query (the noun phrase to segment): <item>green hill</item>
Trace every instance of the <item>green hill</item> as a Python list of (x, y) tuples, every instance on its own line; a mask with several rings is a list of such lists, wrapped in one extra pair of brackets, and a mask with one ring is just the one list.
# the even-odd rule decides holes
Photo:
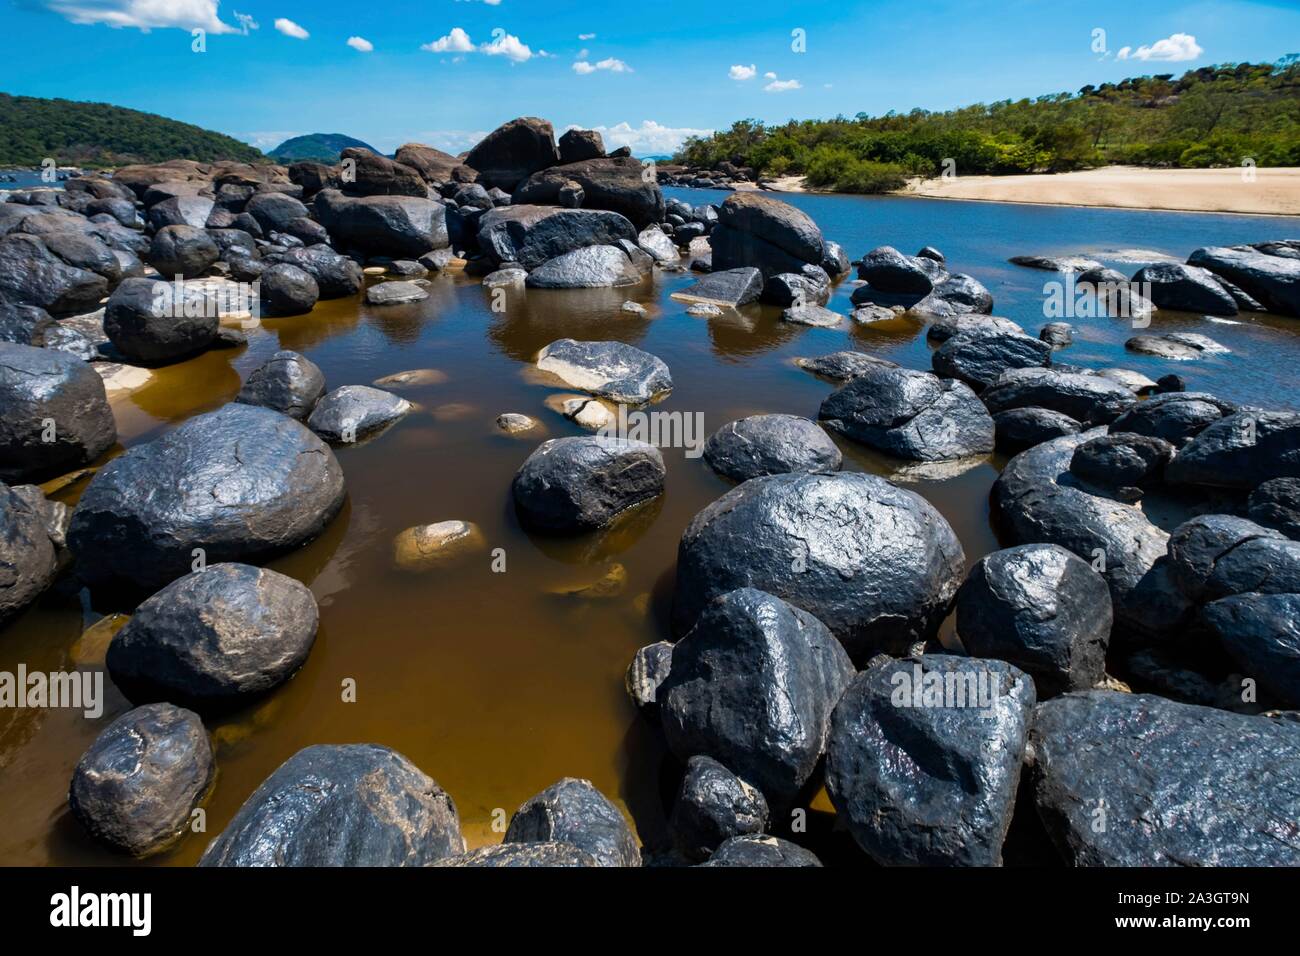
[(1259, 166), (1300, 166), (1300, 55), (1292, 54), (1273, 64), (1232, 64), (1194, 69), (1177, 78), (1172, 74), (1146, 76), (1038, 97), (979, 104), (941, 113), (916, 109), (904, 114), (798, 121), (769, 126), (755, 120), (742, 120), (708, 138), (689, 138), (674, 159), (695, 167), (712, 168), (724, 160), (770, 175), (804, 174), (811, 186), (849, 192), (878, 192), (900, 187), (908, 175), (936, 176), (951, 167), (958, 175), (1065, 171), (1108, 164), (1194, 167), (1237, 166), (1248, 160)]
[(283, 163), (305, 160), (312, 160), (330, 164), (338, 163), (342, 149), (350, 147), (360, 147), (375, 152), (379, 152), (364, 142), (341, 133), (314, 133), (291, 138), (268, 152), (268, 155), (277, 161)]
[(228, 136), (152, 114), (104, 104), (0, 94), (0, 165), (34, 166), (51, 157), (60, 165), (101, 166), (184, 158), (202, 161), (225, 159), (253, 162), (266, 159), (258, 149)]

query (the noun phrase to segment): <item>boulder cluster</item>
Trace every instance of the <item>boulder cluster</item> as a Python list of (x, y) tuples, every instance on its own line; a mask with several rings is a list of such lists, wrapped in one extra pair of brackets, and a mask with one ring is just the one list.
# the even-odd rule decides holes
[[(280, 350), (248, 374), (235, 400), (110, 457), (118, 437), (101, 367), (111, 362), (155, 367), (236, 343), (206, 299), (224, 281), (259, 282), (263, 318), (308, 314), (319, 299), (352, 297), (374, 309), (413, 307), (428, 296), (428, 273), (455, 268), (482, 278), (486, 293), (635, 286), (656, 268), (700, 274), (674, 294), (700, 316), (760, 303), (781, 309), (783, 321), (819, 327), (917, 317), (935, 346), (928, 369), (908, 369), (858, 350), (798, 359), (799, 367), (835, 384), (814, 415), (757, 414), (724, 424), (703, 443), (702, 462), (727, 489), (689, 522), (679, 538), (668, 639), (640, 648), (626, 671), (627, 696), (672, 757), (665, 840), (643, 847), (623, 810), (586, 780), (564, 777), (517, 808), (500, 844), (468, 852), (453, 798), (408, 758), (380, 744), (309, 745), (272, 772), (206, 847), (201, 866), (821, 866), (799, 821), (823, 786), (842, 828), (867, 858), (882, 865), (1001, 865), (1013, 822), (1040, 834), (1068, 864), (1300, 864), (1294, 829), (1300, 798), (1300, 414), (1249, 407), (1128, 371), (1065, 364), (1073, 330), (1057, 321), (1033, 335), (993, 313), (992, 293), (930, 245), (911, 255), (880, 245), (855, 262), (803, 212), (760, 191), (737, 191), (715, 207), (665, 199), (657, 181), (684, 175), (605, 150), (599, 134), (523, 117), (502, 125), (461, 158), (409, 143), (390, 158), (348, 148), (335, 166), (170, 163), (69, 180), (67, 190), (18, 192), (0, 206), (0, 627), (24, 611), (68, 567), (82, 585), (131, 596), (136, 610), (109, 642), (104, 665), (134, 708), (110, 722), (77, 764), (68, 794), (72, 814), (96, 840), (143, 858), (180, 841), (219, 777), (204, 719), (273, 693), (301, 669), (314, 648), (321, 611), (307, 586), (261, 565), (320, 536), (348, 495), (338, 449), (379, 436), (415, 407), (391, 388), (422, 380), (420, 371), (333, 387), (305, 355)], [(529, 536), (582, 539), (655, 515), (671, 474), (655, 444), (600, 432), (545, 440), (535, 419), (505, 412), (500, 431), (535, 445), (499, 492)], [(1300, 315), (1300, 244), (1198, 249), (1185, 264), (1150, 265), (1133, 277), (1151, 287), (1149, 306), (1224, 315), (1247, 309)], [(675, 387), (668, 363), (627, 343), (561, 338), (537, 352), (534, 371), (579, 392), (558, 405), (572, 421), (599, 431), (614, 405), (648, 407)], [(922, 495), (880, 475), (842, 470), (850, 442), (902, 464), (964, 468), (1000, 452), (1008, 458), (991, 491), (991, 517), (1005, 547), (970, 562), (948, 518)], [(391, 542), (398, 569), (426, 574), (487, 543), (472, 523), (450, 520), (406, 529)], [(1133, 340), (1130, 349), (1176, 359), (1215, 352), (1216, 342), (1190, 332)], [(1110, 282), (1109, 271), (1091, 260), (1017, 256), (1018, 264)], [(94, 470), (74, 509), (48, 499), (34, 483)], [(850, 317), (825, 307), (856, 266)], [(752, 180), (752, 171), (725, 167), (693, 185)], [(618, 565), (595, 589), (618, 594), (627, 572)], [(1099, 798), (1109, 823), (1094, 827)]]

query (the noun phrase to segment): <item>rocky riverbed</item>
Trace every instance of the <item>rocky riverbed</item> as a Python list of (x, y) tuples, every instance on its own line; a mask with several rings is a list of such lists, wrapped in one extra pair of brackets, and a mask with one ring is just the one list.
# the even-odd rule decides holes
[[(1071, 359), (1086, 321), (1019, 323), (999, 315), (998, 292), (944, 254), (942, 234), (913, 255), (890, 245), (844, 250), (804, 211), (755, 191), (695, 205), (666, 195), (637, 159), (605, 152), (599, 136), (524, 117), (500, 127), (463, 158), (408, 144), (392, 159), (348, 149), (338, 167), (172, 163), (68, 180), (65, 190), (15, 191), (0, 209), (0, 625), (35, 668), (103, 671), (112, 689), (108, 715), (65, 731), (84, 754), (35, 756), (23, 742), (70, 719), (26, 710), (7, 723), (3, 758), (28, 767), (33, 808), (66, 794), (67, 826), (41, 839), (51, 863), (104, 847), (108, 857), (214, 865), (793, 866), (880, 864), (1295, 864), (1300, 756), (1300, 413), (1187, 388), (1197, 365), (1236, 355), (1204, 331), (1146, 329), (1161, 314), (1300, 322), (1300, 242), (1266, 236), (1117, 274), (1101, 262), (1030, 253), (1016, 267), (1070, 280), (1107, 323), (1133, 322), (1134, 368)], [(472, 335), (490, 339), (528, 404), (495, 405), (490, 383), (475, 383), (476, 404), (443, 393), (465, 369), (455, 349), (432, 343), (439, 368), (392, 368), (391, 351), (422, 336), (459, 295), (478, 297)], [(809, 401), (728, 402), (691, 374), (689, 351), (639, 341), (670, 303), (767, 382), (795, 381)], [(539, 712), (625, 693), (631, 724), (605, 731), (627, 792), (611, 789), (606, 764), (583, 759), (518, 794), (583, 725), (581, 707), (538, 738), (496, 714), (520, 696)], [(907, 329), (933, 341), (925, 363), (900, 364), (871, 346)], [(362, 311), (370, 324), (324, 367), (306, 354)], [(439, 731), (469, 713), (481, 744), (438, 759)], [(850, 340), (786, 363), (763, 353), (802, 334)], [(73, 644), (51, 625), (58, 615), (94, 625)], [(714, 416), (695, 434), (692, 406)]]

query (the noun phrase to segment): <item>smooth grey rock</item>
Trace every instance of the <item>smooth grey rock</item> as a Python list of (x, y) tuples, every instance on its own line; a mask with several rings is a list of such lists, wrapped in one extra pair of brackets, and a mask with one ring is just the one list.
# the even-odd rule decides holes
[(218, 260), (220, 253), (217, 246), (203, 229), (187, 225), (170, 225), (158, 230), (153, 239), (148, 254), (148, 261), (164, 279), (171, 280), (178, 275), (187, 279), (201, 276)]
[(666, 472), (659, 449), (642, 442), (601, 436), (580, 436), (548, 440), (534, 450), (516, 474), (511, 488), (520, 522), (530, 530), (549, 533), (576, 534), (604, 527), (625, 510), (663, 493)]
[(1223, 647), (1248, 677), (1253, 677), (1287, 708), (1300, 708), (1300, 593), (1243, 593), (1213, 601), (1202, 608), (1202, 618)]
[(565, 778), (526, 801), (515, 811), (504, 838), (504, 843), (566, 843), (590, 854), (600, 867), (640, 867), (641, 859), (637, 842), (621, 811), (593, 786), (590, 781), (574, 778)]
[(793, 361), (798, 367), (820, 377), (841, 382), (847, 381), (880, 366), (897, 367), (895, 363), (866, 353), (854, 351), (841, 351), (813, 358), (797, 358)]
[(1279, 478), (1264, 482), (1251, 493), (1248, 503), (1248, 513), (1250, 518), (1259, 524), (1279, 531), (1294, 540), (1300, 540), (1300, 478)]
[(1221, 400), (1207, 393), (1179, 391), (1159, 394), (1135, 405), (1114, 420), (1110, 426), (1112, 431), (1144, 435), (1165, 440), (1178, 447), (1182, 447), (1209, 425), (1239, 410), (1235, 404)]
[(428, 291), (420, 285), (413, 282), (390, 280), (373, 285), (368, 288), (366, 294), (366, 300), (369, 304), (382, 306), (414, 303), (428, 298)]
[(283, 350), (277, 352), (248, 376), (235, 400), (241, 403), (271, 408), (300, 421), (305, 420), (325, 391), (325, 378), (318, 366), (297, 352)]
[(103, 329), (115, 348), (127, 358), (145, 364), (162, 364), (178, 361), (206, 350), (215, 344), (220, 326), (217, 304), (197, 288), (142, 278), (130, 278), (123, 281), (113, 293), (105, 307)]
[(760, 415), (740, 419), (723, 426), (708, 439), (703, 452), (705, 460), (719, 474), (739, 483), (757, 476), (793, 472), (828, 473), (838, 471), (842, 463), (842, 454), (822, 429), (810, 420), (790, 415)]
[(528, 274), (525, 283), (528, 288), (541, 289), (567, 289), (621, 287), (636, 284), (641, 280), (641, 276), (621, 249), (612, 245), (593, 245), (566, 253), (542, 264)]
[(561, 339), (547, 345), (538, 354), (537, 366), (541, 370), (557, 376), (570, 386), (621, 404), (645, 404), (673, 389), (671, 375), (666, 364), (658, 357), (629, 345), (614, 341), (576, 341), (572, 339)]
[(353, 443), (380, 431), (405, 416), (413, 407), (410, 401), (383, 390), (361, 385), (349, 385), (334, 389), (326, 394), (317, 402), (306, 423), (316, 434), (332, 444), (344, 444)]
[(1166, 480), (1172, 484), (1186, 484), (1247, 490), (1273, 478), (1300, 477), (1300, 414), (1280, 411), (1275, 412), (1250, 410), (1228, 415), (1202, 429), (1179, 453), (1166, 469)]
[(737, 308), (758, 301), (764, 286), (762, 272), (754, 267), (741, 267), (718, 271), (708, 274), (673, 295), (687, 301)]
[(514, 204), (485, 213), (478, 221), (477, 243), (494, 263), (517, 263), (526, 270), (535, 269), (550, 260), (582, 248), (598, 245), (614, 245), (620, 240), (637, 241), (637, 232), (628, 218), (614, 212), (588, 209), (563, 209), (527, 204)]
[(45, 509), (18, 490), (0, 482), (0, 627), (6, 623), (35, 599), (53, 582), (57, 568), (55, 543), (50, 536)]
[(1046, 369), (1024, 369), (1019, 375), (1008, 373), (981, 394), (981, 398), (992, 414), (1014, 408), (1037, 407), (1047, 408), (1069, 416), (1084, 424), (1106, 424), (1136, 403), (1135, 395), (1125, 387), (1100, 376)]
[(1146, 266), (1136, 272), (1132, 281), (1139, 284), (1150, 284), (1150, 299), (1157, 308), (1223, 316), (1235, 316), (1238, 312), (1237, 302), (1207, 269), (1182, 264), (1165, 262)]
[(320, 297), (319, 286), (309, 272), (295, 265), (284, 263), (278, 263), (264, 270), (260, 277), (260, 298), (263, 314), (269, 317), (298, 315), (310, 312)]
[(943, 377), (957, 379), (980, 391), (995, 383), (1007, 369), (1041, 367), (1050, 363), (1052, 348), (1048, 343), (1022, 334), (993, 334), (978, 333), (958, 335), (950, 338), (930, 355), (934, 372)]
[(1300, 317), (1300, 260), (1266, 254), (1254, 249), (1245, 248), (1206, 247), (1194, 251), (1188, 258), (1189, 265), (1202, 267), (1235, 285), (1274, 313)]

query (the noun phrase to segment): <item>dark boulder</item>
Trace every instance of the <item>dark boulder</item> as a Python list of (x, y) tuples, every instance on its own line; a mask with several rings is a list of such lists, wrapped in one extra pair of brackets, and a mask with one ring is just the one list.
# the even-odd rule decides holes
[(1207, 426), (1185, 445), (1166, 469), (1166, 480), (1172, 484), (1186, 484), (1247, 490), (1275, 477), (1300, 477), (1300, 414), (1291, 412), (1239, 411)]
[(43, 308), (13, 302), (0, 297), (0, 342), (39, 346), (44, 345), (44, 331), (50, 327), (54, 320)]
[(589, 246), (614, 244), (619, 240), (637, 241), (637, 233), (631, 222), (619, 213), (586, 209), (557, 209), (540, 206), (515, 204), (485, 213), (479, 221), (477, 237), (480, 248), (496, 263), (514, 262), (529, 270), (566, 253)]
[(748, 834), (733, 837), (723, 842), (706, 862), (700, 865), (704, 867), (730, 867), (753, 868), (786, 867), (822, 867), (821, 862), (813, 853), (787, 840), (764, 834)]
[(740, 587), (757, 587), (815, 615), (839, 638), (855, 661), (864, 662), (879, 651), (903, 653), (914, 643), (931, 638), (946, 615), (964, 574), (965, 557), (958, 539), (943, 516), (922, 497), (878, 477), (861, 473), (839, 473), (832, 475), (787, 474), (751, 479), (728, 492), (697, 514), (684, 533), (679, 547), (673, 619), (675, 633), (686, 633), (714, 598)]
[(462, 161), (454, 156), (432, 147), (417, 143), (408, 143), (398, 148), (394, 156), (397, 163), (416, 170), (427, 183), (444, 183), (452, 181), (467, 181), (467, 178), (456, 179), (457, 170), (468, 173), (471, 180), (474, 174), (463, 166)]
[(154, 237), (147, 257), (150, 264), (166, 279), (170, 280), (177, 276), (193, 278), (203, 275), (218, 260), (220, 253), (217, 246), (203, 229), (185, 225), (169, 225), (159, 230)]
[(448, 794), (404, 756), (386, 747), (368, 744), (310, 746), (296, 753), (263, 782), (238, 811), (225, 830), (208, 845), (199, 866), (353, 867), (422, 866), (465, 852), (456, 806)]
[(1064, 695), (1037, 706), (1030, 736), (1035, 797), (1041, 822), (1067, 864), (1083, 866), (1295, 866), (1300, 863), (1300, 845), (1289, 833), (1289, 822), (1300, 818), (1300, 731), (1291, 720), (1233, 714), (1223, 710), (1174, 702), (1163, 697), (1094, 690)]
[(1086, 562), (1055, 544), (1029, 544), (993, 552), (976, 563), (956, 597), (957, 631), (965, 650), (972, 656), (1005, 660), (1033, 676), (1040, 700), (1065, 691), (1091, 688), (1105, 677), (1105, 660), (1113, 619), (1110, 594), (1105, 580)]
[(368, 386), (350, 385), (334, 389), (321, 397), (308, 417), (307, 424), (316, 434), (332, 444), (351, 444), (379, 432), (406, 415), (413, 408), (412, 403), (390, 392)]
[(277, 352), (248, 376), (235, 400), (241, 403), (271, 408), (300, 421), (306, 419), (325, 391), (325, 378), (318, 366), (297, 352), (283, 350)]
[(940, 264), (929, 258), (916, 258), (907, 256), (890, 246), (882, 246), (866, 253), (858, 267), (858, 276), (868, 282), (873, 289), (888, 293), (913, 293), (923, 296), (931, 292), (937, 280), (946, 274)]
[(288, 232), (292, 221), (308, 218), (308, 209), (300, 200), (280, 192), (261, 192), (253, 195), (248, 199), (243, 211), (252, 216), (266, 233), (277, 232)]
[(946, 378), (955, 378), (978, 390), (992, 386), (1007, 369), (1041, 367), (1050, 364), (1052, 349), (1049, 343), (1021, 334), (995, 334), (967, 333), (950, 338), (931, 355), (932, 367), (937, 374)]
[(1286, 708), (1300, 708), (1300, 593), (1245, 593), (1216, 600), (1202, 608), (1201, 617), (1226, 651), (1248, 676), (1253, 677)]
[(512, 490), (519, 519), (526, 529), (546, 533), (573, 534), (594, 530), (608, 524), (625, 510), (663, 493), (666, 471), (659, 449), (642, 442), (599, 436), (580, 436), (548, 440), (538, 447), (521, 466), (513, 481)]
[(999, 412), (992, 416), (995, 427), (995, 441), (997, 450), (1010, 457), (1026, 449), (1061, 436), (1079, 433), (1082, 427), (1078, 421), (1065, 414), (1045, 408), (1023, 407)]
[(800, 306), (809, 304), (820, 305), (828, 301), (831, 291), (830, 278), (820, 265), (807, 264), (797, 273), (781, 273), (768, 279), (764, 285), (761, 300), (766, 303), (783, 307)]
[(970, 313), (991, 314), (994, 302), (991, 293), (977, 280), (967, 274), (955, 273), (944, 277), (937, 281), (928, 295), (910, 306), (910, 311), (917, 314), (931, 316), (952, 316)]
[(43, 481), (94, 461), (115, 443), (117, 436), (114, 417), (108, 404), (102, 378), (83, 361), (64, 352), (0, 341), (0, 481)]
[(192, 570), (195, 548), (202, 549), (206, 563), (262, 560), (297, 547), (314, 538), (340, 509), (344, 496), (343, 473), (330, 449), (292, 418), (267, 409), (235, 403), (190, 419), (156, 440), (135, 446), (102, 468), (85, 489), (73, 514), (67, 542), (79, 561), (79, 571), (90, 583), (120, 581), (144, 588), (157, 588)]
[(757, 788), (777, 807), (790, 807), (811, 776), (824, 750), (832, 710), (853, 675), (853, 666), (843, 648), (826, 627), (811, 614), (762, 591), (745, 588), (721, 595), (706, 606), (695, 627), (674, 646), (671, 671), (659, 690), (661, 720), (670, 749), (682, 760), (700, 754), (712, 757)]
[(1113, 421), (1110, 426), (1112, 431), (1144, 435), (1165, 440), (1180, 448), (1211, 424), (1239, 410), (1235, 404), (1221, 400), (1207, 393), (1189, 392), (1179, 390), (1156, 395), (1133, 406)]
[(565, 843), (579, 848), (592, 856), (600, 867), (640, 867), (641, 859), (636, 839), (621, 811), (593, 786), (590, 781), (566, 777), (527, 801), (514, 812), (504, 838), (504, 843)]
[(611, 211), (623, 215), (639, 230), (664, 221), (665, 207), (663, 195), (654, 177), (646, 175), (646, 167), (638, 160), (631, 158), (600, 158), (560, 165), (532, 174), (513, 191), (512, 203), (553, 205), (562, 203), (564, 191), (576, 189), (581, 195), (581, 205), (583, 209)]
[(758, 301), (764, 288), (763, 273), (756, 267), (741, 267), (709, 273), (705, 275), (691, 285), (673, 294), (674, 298), (690, 302), (705, 303), (736, 308)]
[(569, 129), (559, 139), (558, 144), (559, 160), (561, 164), (569, 164), (585, 160), (604, 158), (605, 150), (602, 136), (597, 130)]
[(642, 277), (623, 250), (613, 245), (595, 245), (571, 251), (546, 262), (528, 274), (526, 284), (528, 288), (555, 289), (598, 288), (621, 287), (638, 283)]
[(547, 345), (538, 353), (537, 366), (540, 370), (550, 373), (571, 386), (620, 404), (645, 404), (672, 390), (672, 379), (668, 366), (656, 356), (621, 342), (611, 341), (576, 341), (572, 339), (561, 339)]
[(510, 121), (493, 130), (471, 150), (463, 164), (478, 172), (478, 181), (488, 187), (495, 187), (510, 191), (534, 173), (556, 165), (559, 159), (552, 125), (547, 121), (533, 117), (522, 117)]
[(842, 351), (812, 358), (801, 357), (794, 359), (795, 366), (823, 378), (839, 382), (847, 381), (880, 366), (896, 367), (895, 363), (863, 352), (851, 351)]
[(1088, 483), (1117, 492), (1119, 497), (1130, 500), (1161, 484), (1165, 467), (1175, 452), (1174, 446), (1163, 439), (1135, 434), (1112, 431), (1108, 434), (1089, 439), (1075, 449), (1070, 465), (1070, 471)]
[(148, 208), (147, 219), (151, 228), (156, 231), (170, 225), (184, 225), (199, 229), (204, 229), (214, 209), (214, 202), (210, 198), (194, 195), (186, 195), (169, 198), (154, 204)]
[(398, 256), (418, 256), (449, 245), (446, 209), (442, 204), (428, 199), (408, 196), (347, 197), (337, 190), (326, 189), (317, 196), (314, 203), (316, 218), (328, 231), (335, 246), (346, 251), (354, 248), (366, 254)]
[(673, 645), (666, 641), (659, 641), (641, 648), (636, 653), (625, 675), (625, 689), (629, 698), (637, 710), (653, 718), (658, 716), (658, 689), (670, 671)]
[(556, 842), (530, 842), (526, 843), (505, 843), (482, 847), (467, 853), (442, 859), (430, 865), (435, 867), (552, 868), (583, 868), (600, 866), (588, 852), (569, 844)]
[(55, 545), (49, 533), (46, 510), (22, 493), (0, 482), (0, 627), (43, 592), (54, 579), (57, 567)]
[(693, 862), (703, 861), (723, 842), (735, 836), (761, 834), (766, 829), (768, 820), (768, 805), (761, 792), (735, 775), (720, 763), (708, 756), (696, 755), (688, 759), (685, 774), (672, 809), (671, 824), (674, 842), (682, 856)]
[(1248, 514), (1252, 520), (1266, 527), (1274, 529), (1295, 540), (1300, 540), (1300, 478), (1279, 478), (1264, 482), (1251, 493), (1248, 503)]
[(216, 304), (196, 288), (178, 283), (141, 278), (131, 278), (123, 281), (110, 297), (104, 313), (104, 332), (117, 350), (126, 358), (148, 365), (175, 362), (207, 350), (215, 344), (220, 325)]
[(718, 222), (710, 236), (714, 268), (720, 271), (749, 266), (759, 268), (765, 278), (784, 272), (798, 273), (804, 264), (820, 265), (824, 256), (824, 237), (814, 221), (803, 212), (777, 199), (755, 192), (737, 192), (728, 197), (718, 210)]
[(1182, 523), (1171, 533), (1168, 543), (1170, 572), (1175, 585), (1191, 601), (1197, 603), (1207, 600), (1207, 584), (1215, 573), (1219, 562), (1243, 545), (1256, 539), (1284, 540), (1278, 532), (1262, 527), (1247, 519), (1225, 514), (1207, 514), (1194, 517)]
[(295, 266), (308, 274), (316, 281), (320, 299), (331, 299), (355, 295), (362, 287), (364, 279), (361, 266), (353, 259), (339, 254), (323, 242), (300, 248), (290, 249), (279, 255), (280, 262)]
[(108, 291), (108, 282), (103, 276), (93, 271), (66, 263), (49, 249), (42, 239), (33, 235), (11, 234), (0, 238), (0, 298), (16, 305), (27, 305), (42, 309), (55, 316), (78, 314), (93, 310)]
[(110, 723), (78, 761), (68, 793), (69, 808), (84, 828), (96, 839), (141, 858), (155, 854), (177, 841), (190, 826), (192, 814), (207, 794), (215, 777), (216, 767), (210, 740), (198, 715), (165, 702), (135, 708)]
[(1219, 316), (1235, 316), (1238, 312), (1237, 302), (1207, 269), (1176, 263), (1157, 263), (1138, 270), (1133, 277), (1133, 283), (1150, 284), (1150, 300), (1157, 308), (1200, 313)]
[(982, 400), (992, 414), (1014, 408), (1039, 407), (1057, 411), (1087, 425), (1104, 424), (1112, 421), (1136, 403), (1135, 395), (1124, 386), (1100, 376), (1044, 368), (1020, 370), (1020, 374), (1008, 373), (981, 394)]
[(340, 153), (340, 183), (346, 191), (362, 196), (402, 196), (426, 198), (428, 191), (425, 179), (417, 169), (375, 153), (363, 147), (347, 147)]
[(1208, 247), (1195, 250), (1188, 258), (1189, 265), (1201, 267), (1228, 281), (1262, 304), (1269, 311), (1285, 315), (1300, 316), (1300, 259), (1270, 255), (1251, 248)]
[(723, 476), (739, 483), (757, 476), (794, 472), (828, 473), (838, 471), (843, 461), (840, 451), (822, 429), (808, 419), (790, 415), (773, 414), (753, 416), (728, 423), (712, 435), (705, 444), (703, 455), (710, 467)]
[(967, 385), (919, 371), (883, 366), (863, 371), (822, 402), (818, 415), (828, 428), (896, 458), (915, 461), (946, 461), (992, 453), (995, 433), (992, 417)]
[(1023, 329), (1014, 321), (1001, 317), (972, 313), (962, 313), (934, 317), (927, 328), (927, 339), (934, 342), (944, 342), (954, 337), (964, 334), (999, 334), (1014, 335), (1025, 334)]
[(860, 847), (876, 862), (886, 865), (947, 865), (996, 866), (1002, 863), (1002, 845), (1010, 825), (1035, 697), (1034, 684), (1022, 671), (1003, 662), (927, 654), (921, 657), (879, 661), (854, 679), (835, 708), (826, 759), (826, 784), (831, 800)]
[(260, 301), (263, 314), (268, 317), (300, 315), (311, 311), (320, 297), (319, 287), (312, 275), (300, 267), (286, 263), (277, 263), (264, 270), (260, 277)]
[(1049, 345), (1054, 351), (1065, 348), (1073, 343), (1073, 327), (1067, 322), (1052, 322), (1043, 326), (1039, 334), (1039, 339)]

